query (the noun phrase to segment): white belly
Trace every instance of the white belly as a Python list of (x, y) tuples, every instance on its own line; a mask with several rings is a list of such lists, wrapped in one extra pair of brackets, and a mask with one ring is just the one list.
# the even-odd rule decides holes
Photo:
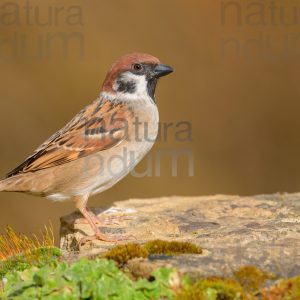
[(137, 136), (135, 129), (129, 137), (129, 139), (123, 142), (118, 146), (103, 152), (96, 153), (94, 159), (103, 165), (100, 172), (96, 177), (94, 186), (92, 187), (91, 194), (99, 193), (109, 188), (124, 177), (133, 170), (133, 169), (151, 149), (157, 136), (158, 130), (158, 113), (156, 105), (151, 104), (151, 111), (148, 106), (145, 112), (139, 114), (139, 121), (140, 123)]
[(133, 144), (128, 144), (123, 147), (119, 147), (119, 151), (115, 151), (109, 159), (103, 159), (100, 153), (96, 159), (100, 162), (103, 167), (97, 177), (96, 180), (95, 186), (93, 186), (91, 194), (95, 194), (101, 192), (109, 188), (128, 174), (141, 160), (149, 151), (153, 145), (153, 143), (146, 143), (142, 145), (141, 143), (137, 143)]

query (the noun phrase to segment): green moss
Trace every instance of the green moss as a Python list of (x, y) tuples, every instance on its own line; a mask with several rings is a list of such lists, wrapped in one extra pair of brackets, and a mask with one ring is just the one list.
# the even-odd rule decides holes
[[(146, 257), (149, 253), (145, 246), (131, 243), (115, 247), (105, 254), (106, 259), (97, 259), (93, 260), (83, 259), (70, 264), (58, 261), (57, 258), (60, 254), (60, 250), (56, 248), (43, 248), (37, 249), (29, 256), (22, 255), (0, 262), (0, 270), (7, 280), (0, 282), (0, 299), (21, 299), (19, 300), (44, 298), (59, 299), (102, 299), (105, 295), (106, 299), (143, 299), (200, 300), (300, 300), (300, 276), (280, 281), (268, 288), (262, 288), (267, 280), (274, 279), (273, 275), (267, 273), (253, 266), (244, 266), (234, 272), (235, 279), (229, 278), (204, 278), (195, 282), (185, 276), (179, 277), (178, 272), (170, 268), (160, 268), (153, 272), (150, 281), (142, 278), (133, 280), (110, 260), (115, 260), (121, 267), (130, 259), (136, 257)], [(166, 247), (166, 242), (163, 242), (165, 252), (171, 250)], [(157, 253), (162, 253), (161, 247)]]
[(137, 244), (133, 243), (127, 243), (129, 244), (121, 245), (117, 246), (108, 251), (104, 256), (105, 258), (114, 260), (119, 266), (123, 266), (128, 260), (139, 257), (144, 257), (144, 258), (148, 256), (148, 251), (143, 247)]
[(189, 242), (170, 241), (154, 240), (146, 243), (144, 246), (150, 254), (158, 254), (175, 255), (187, 253), (192, 254), (200, 254), (202, 253), (202, 249), (196, 245)]
[(210, 279), (206, 279), (200, 280), (192, 285), (188, 285), (180, 292), (176, 295), (176, 300), (250, 300), (251, 298), (244, 293), (243, 289), (239, 283), (233, 280), (227, 279), (212, 278)]
[(284, 280), (280, 280), (278, 283), (271, 287), (262, 291), (262, 299), (265, 300), (296, 300), (300, 299), (300, 276)]
[(235, 279), (241, 284), (246, 291), (254, 293), (264, 286), (267, 280), (275, 279), (274, 275), (263, 271), (258, 268), (254, 266), (243, 266), (234, 272)]
[(0, 279), (4, 277), (7, 272), (14, 271), (22, 271), (29, 268), (33, 266), (37, 266), (38, 267), (55, 262), (58, 257), (61, 256), (61, 250), (55, 247), (42, 247), (34, 250), (28, 253), (15, 256), (9, 258), (5, 260), (0, 261)]
[(144, 246), (134, 243), (130, 243), (116, 246), (105, 253), (103, 257), (109, 259), (114, 260), (120, 267), (127, 263), (128, 260), (135, 258), (141, 257), (146, 258), (150, 254), (157, 254), (176, 255), (185, 253), (198, 254), (202, 254), (202, 249), (194, 244), (187, 242), (171, 242), (159, 240), (148, 241)]

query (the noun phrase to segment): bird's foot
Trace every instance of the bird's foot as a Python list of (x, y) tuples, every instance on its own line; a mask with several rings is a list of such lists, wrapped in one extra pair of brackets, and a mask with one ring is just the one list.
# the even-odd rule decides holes
[(100, 224), (107, 225), (121, 225), (123, 221), (130, 220), (133, 218), (129, 218), (131, 217), (125, 215), (113, 216), (104, 216), (106, 217), (99, 215), (101, 216), (96, 218), (100, 221)]
[[(131, 219), (124, 216), (117, 216), (105, 217), (99, 216), (101, 217), (93, 216), (93, 217), (91, 216), (93, 220), (94, 223), (98, 225), (121, 225), (123, 221), (129, 220)], [(89, 224), (89, 222), (87, 219), (83, 218), (80, 218), (75, 220), (74, 224)]]
[[(90, 214), (91, 217), (94, 223), (98, 225), (121, 225), (123, 221), (130, 220), (133, 219), (128, 216), (123, 215), (117, 216), (108, 216), (100, 215), (98, 218), (96, 215)], [(89, 224), (89, 221), (86, 219), (84, 218), (80, 218), (75, 220), (74, 224)]]
[[(85, 218), (79, 218), (75, 220), (74, 223), (75, 224), (90, 224), (88, 220)], [(97, 220), (97, 222), (95, 222), (99, 225), (100, 224), (100, 220)]]
[(127, 240), (136, 239), (132, 236), (115, 236), (106, 235), (102, 233), (99, 231), (100, 232), (96, 232), (95, 235), (91, 236), (87, 236), (80, 239), (79, 245), (82, 246), (88, 242), (98, 240), (106, 242), (115, 242)]

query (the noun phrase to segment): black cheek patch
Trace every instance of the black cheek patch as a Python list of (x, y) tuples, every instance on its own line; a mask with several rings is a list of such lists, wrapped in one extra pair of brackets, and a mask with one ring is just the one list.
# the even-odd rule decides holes
[(136, 90), (136, 86), (135, 82), (131, 81), (125, 81), (119, 80), (117, 81), (118, 87), (117, 91), (120, 92), (129, 93), (133, 94)]

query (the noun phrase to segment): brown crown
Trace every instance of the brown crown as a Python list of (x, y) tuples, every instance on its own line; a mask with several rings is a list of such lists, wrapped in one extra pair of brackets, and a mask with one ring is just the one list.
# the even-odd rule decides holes
[(130, 53), (132, 54), (127, 54), (123, 56), (113, 64), (111, 68), (107, 74), (103, 84), (102, 89), (104, 91), (111, 92), (112, 90), (112, 86), (115, 80), (119, 74), (127, 70), (131, 69), (133, 64), (142, 63), (154, 64), (158, 64), (160, 63), (159, 59), (149, 54), (143, 53)]

